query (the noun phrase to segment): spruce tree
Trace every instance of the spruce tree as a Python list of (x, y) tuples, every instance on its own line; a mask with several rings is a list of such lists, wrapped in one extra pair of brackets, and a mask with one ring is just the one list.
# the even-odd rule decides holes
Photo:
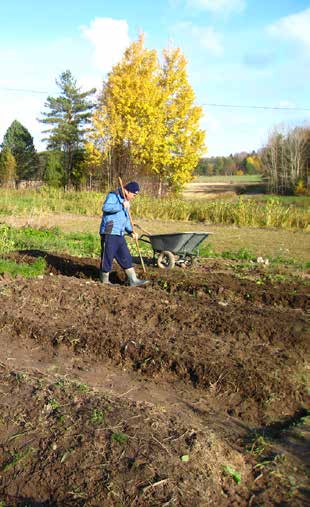
[(36, 151), (33, 142), (33, 138), (29, 132), (18, 120), (14, 120), (4, 135), (2, 147), (8, 147), (15, 159), (16, 163), (16, 175), (17, 179), (32, 179), (36, 177), (38, 166), (38, 160)]
[(44, 170), (43, 177), (44, 182), (49, 186), (57, 188), (63, 186), (64, 182), (64, 171), (62, 161), (62, 155), (60, 152), (56, 152), (51, 150), (47, 152), (46, 163)]

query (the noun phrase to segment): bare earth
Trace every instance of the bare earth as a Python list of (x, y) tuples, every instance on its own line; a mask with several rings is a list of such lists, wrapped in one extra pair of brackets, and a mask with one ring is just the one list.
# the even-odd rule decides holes
[(283, 505), (306, 506), (310, 499), (307, 478), (309, 445), (306, 409), (309, 399), (306, 383), (307, 367), (306, 356), (309, 342), (308, 303), (309, 284), (300, 277), (289, 275), (280, 283), (275, 276), (265, 277), (266, 272), (259, 265), (240, 275), (235, 263), (216, 260), (202, 262), (190, 269), (177, 268), (167, 273), (148, 265), (149, 287), (132, 289), (126, 286), (123, 273), (116, 267), (111, 276), (113, 287), (98, 284), (98, 264), (96, 260), (29, 251), (12, 254), (14, 260), (32, 263), (38, 255), (44, 255), (48, 265), (46, 275), (33, 280), (2, 278), (0, 282), (0, 362), (1, 370), (0, 403), (0, 500), (3, 506), (257, 506)]

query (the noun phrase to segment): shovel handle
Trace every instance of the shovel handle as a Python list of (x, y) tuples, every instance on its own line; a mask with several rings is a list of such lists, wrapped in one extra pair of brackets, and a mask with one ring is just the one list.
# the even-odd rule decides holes
[[(137, 238), (135, 238), (137, 248), (141, 262), (141, 263), (144, 273), (146, 273), (146, 271), (144, 263)], [(132, 230), (135, 234), (134, 225), (131, 215), (130, 210), (130, 209), (127, 209), (128, 214), (132, 228)], [(118, 178), (119, 181), (124, 199), (126, 198), (123, 184), (121, 177)]]

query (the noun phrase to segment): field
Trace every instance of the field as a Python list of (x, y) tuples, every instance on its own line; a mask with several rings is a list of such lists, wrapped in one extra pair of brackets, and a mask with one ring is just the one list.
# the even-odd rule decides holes
[[(3, 261), (16, 266), (33, 268), (30, 275), (3, 272), (0, 282), (1, 395), (0, 430), (0, 506), (90, 506), (185, 506), (256, 506), (285, 505), (304, 506), (309, 503), (309, 365), (306, 358), (309, 345), (308, 299), (309, 289), (309, 234), (303, 230), (243, 227), (152, 219), (138, 221), (140, 225), (151, 232), (204, 229), (213, 232), (202, 249), (202, 256), (193, 266), (165, 271), (152, 266), (150, 251), (143, 250), (150, 287), (132, 289), (126, 285), (123, 273), (116, 264), (111, 276), (113, 287), (98, 284), (98, 217), (50, 213), (28, 215), (2, 215)], [(144, 277), (134, 246), (130, 243), (139, 275)], [(269, 263), (257, 263), (257, 256), (268, 258)]]

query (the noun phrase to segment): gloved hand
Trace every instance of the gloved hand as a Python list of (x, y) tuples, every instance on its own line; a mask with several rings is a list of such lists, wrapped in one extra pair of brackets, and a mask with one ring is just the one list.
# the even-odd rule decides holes
[(130, 209), (130, 202), (128, 200), (124, 200), (123, 205), (124, 208), (128, 210)]
[(134, 232), (132, 232), (132, 234), (131, 234), (133, 239), (136, 240), (138, 240), (138, 236), (139, 238), (138, 233)]

